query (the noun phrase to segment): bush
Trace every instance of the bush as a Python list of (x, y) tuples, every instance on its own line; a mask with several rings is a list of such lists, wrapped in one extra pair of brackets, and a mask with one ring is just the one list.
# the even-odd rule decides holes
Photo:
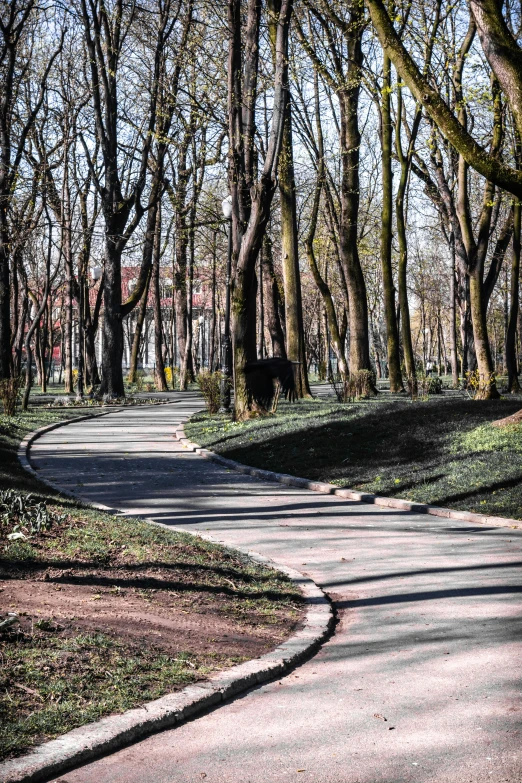
[(205, 401), (206, 406), (209, 413), (213, 414), (217, 413), (220, 407), (220, 391), (222, 374), (219, 370), (213, 373), (207, 370), (202, 370), (197, 377), (197, 383)]
[(171, 386), (172, 390), (179, 388), (179, 369), (176, 367), (171, 367), (169, 366), (165, 368), (165, 376), (167, 384)]
[(347, 403), (353, 400), (369, 398), (375, 391), (376, 377), (374, 372), (370, 370), (361, 370), (350, 375), (348, 379), (342, 384), (333, 383), (334, 389), (339, 402)]
[(2, 400), (4, 411), (5, 416), (15, 416), (16, 406), (19, 396), (22, 384), (22, 376), (17, 376), (15, 377), (8, 378), (0, 381), (0, 397)]
[(135, 377), (135, 381), (136, 389), (139, 392), (143, 391), (144, 380), (145, 378), (145, 374), (144, 370), (141, 369), (136, 371)]
[(483, 399), (487, 396), (490, 389), (496, 382), (496, 378), (495, 373), (491, 373), (488, 378), (481, 378), (478, 369), (473, 370), (475, 371), (465, 373), (464, 387), (469, 395), (472, 399)]
[(428, 394), (442, 394), (443, 385), (442, 378), (438, 376), (434, 376), (429, 378), (428, 390)]
[(442, 378), (435, 376), (427, 376), (423, 374), (420, 374), (414, 379), (408, 376), (407, 383), (408, 392), (412, 399), (413, 400), (421, 399), (422, 400), (427, 400), (430, 394), (432, 395), (441, 394), (443, 389), (443, 383)]

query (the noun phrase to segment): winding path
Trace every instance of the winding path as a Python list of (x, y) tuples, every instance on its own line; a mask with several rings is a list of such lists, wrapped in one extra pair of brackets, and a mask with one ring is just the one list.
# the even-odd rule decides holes
[(460, 523), (441, 518), (404, 513), (260, 481), (226, 470), (183, 449), (172, 435), (177, 424), (201, 405), (193, 394), (179, 395), (175, 404), (131, 409), (50, 431), (33, 444), (30, 457), (39, 474), (86, 499), (120, 509), (128, 516), (142, 515), (192, 531), (204, 531), (228, 545), (244, 545), (311, 576), (335, 601), (341, 618), (334, 636), (313, 659), (285, 678), (262, 687), (172, 731), (166, 731), (60, 777), (64, 783), (252, 783), (308, 781), (312, 783), (483, 783), (519, 783), (522, 779), (521, 617), (522, 599), (522, 531)]

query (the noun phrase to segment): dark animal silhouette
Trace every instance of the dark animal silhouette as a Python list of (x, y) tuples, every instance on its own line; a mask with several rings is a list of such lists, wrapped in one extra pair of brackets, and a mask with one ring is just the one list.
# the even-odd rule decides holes
[(247, 363), (245, 369), (247, 386), (250, 402), (254, 402), (268, 411), (273, 402), (273, 409), (275, 410), (281, 392), (286, 399), (292, 402), (297, 400), (293, 365), (298, 364), (280, 357), (259, 360)]

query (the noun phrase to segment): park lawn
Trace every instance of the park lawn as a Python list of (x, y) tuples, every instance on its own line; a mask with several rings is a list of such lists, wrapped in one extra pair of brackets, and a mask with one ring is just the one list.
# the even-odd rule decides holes
[(50, 519), (49, 527), (38, 534), (26, 534), (26, 538), (9, 539), (15, 517), (0, 507), (0, 625), (1, 668), (0, 673), (0, 760), (19, 755), (34, 745), (109, 714), (123, 711), (207, 677), (214, 672), (267, 652), (289, 636), (302, 617), (303, 605), (300, 594), (287, 577), (234, 551), (184, 534), (150, 525), (143, 521), (112, 516), (63, 498), (22, 470), (15, 455), (18, 443), (27, 432), (52, 421), (75, 416), (73, 411), (43, 409), (10, 419), (0, 416), (0, 490), (11, 489), (46, 505)]
[(295, 404), (281, 402), (276, 414), (238, 424), (221, 415), (196, 414), (184, 428), (190, 439), (227, 457), (246, 464), (367, 492), (491, 515), (522, 519), (522, 425), (500, 428), (492, 427), (491, 422), (505, 417), (522, 408), (522, 398), (509, 398), (496, 401), (475, 401), (466, 397), (435, 395), (424, 401), (395, 398), (383, 394), (374, 399), (347, 404), (318, 399), (302, 400)]

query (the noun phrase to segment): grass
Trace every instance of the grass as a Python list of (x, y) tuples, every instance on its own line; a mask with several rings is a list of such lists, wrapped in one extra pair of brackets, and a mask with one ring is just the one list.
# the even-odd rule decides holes
[(19, 635), (2, 645), (2, 667), (0, 677), (0, 688), (3, 694), (1, 707), (0, 752), (2, 758), (17, 755), (39, 741), (57, 736), (75, 727), (91, 722), (111, 713), (123, 711), (160, 696), (174, 687), (188, 684), (204, 675), (210, 668), (199, 666), (197, 672), (191, 667), (191, 657), (185, 653), (174, 659), (153, 649), (133, 649), (104, 634), (79, 634), (64, 638), (36, 628), (32, 634)]
[[(21, 493), (31, 493), (46, 503), (54, 519), (49, 531), (17, 540), (8, 539), (14, 518), (0, 519), (0, 577), (8, 586), (11, 579), (30, 579), (37, 589), (38, 581), (64, 582), (89, 584), (85, 612), (95, 616), (99, 594), (131, 598), (138, 596), (153, 607), (168, 592), (168, 604), (187, 614), (212, 613), (230, 618), (241, 631), (263, 628), (274, 646), (289, 634), (301, 615), (301, 597), (288, 578), (236, 552), (182, 533), (172, 532), (137, 520), (117, 518), (61, 497), (22, 469), (15, 455), (18, 444), (27, 433), (46, 424), (75, 416), (73, 411), (41, 409), (11, 418), (0, 417), (0, 489), (12, 488)], [(168, 654), (145, 634), (139, 643), (102, 628), (88, 634), (74, 620), (63, 625), (50, 615), (28, 616), (18, 604), (7, 606), (5, 601), (0, 623), (10, 611), (19, 613), (15, 624), (0, 631), (0, 758), (15, 757), (33, 745), (114, 712), (121, 712), (206, 677), (211, 672), (247, 659), (225, 651), (180, 649)]]
[(462, 397), (433, 396), (428, 401), (414, 402), (383, 395), (372, 400), (341, 404), (326, 400), (305, 400), (293, 405), (282, 402), (275, 416), (236, 423), (220, 415), (196, 414), (185, 427), (187, 436), (192, 440), (230, 458), (251, 465), (378, 494), (493, 515), (522, 519), (522, 425), (498, 429), (490, 425), (492, 421), (508, 416), (522, 407), (521, 399), (503, 399), (496, 401), (476, 401)]

